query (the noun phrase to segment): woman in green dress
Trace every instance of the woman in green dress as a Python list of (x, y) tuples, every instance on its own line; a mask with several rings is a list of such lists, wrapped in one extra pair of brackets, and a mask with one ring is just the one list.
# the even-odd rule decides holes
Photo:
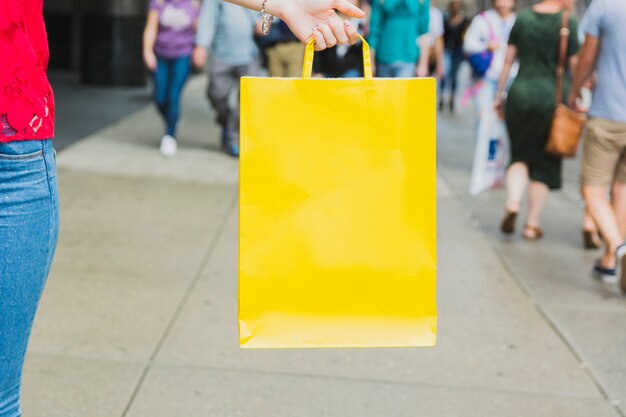
[[(520, 12), (510, 35), (505, 64), (500, 81), (495, 105), (498, 111), (502, 111), (503, 101), (506, 97), (505, 119), (511, 142), (511, 164), (507, 172), (507, 192), (506, 213), (500, 228), (506, 234), (514, 233), (516, 220), (524, 193), (528, 188), (528, 214), (523, 234), (526, 239), (533, 240), (542, 237), (543, 231), (540, 227), (540, 218), (550, 189), (560, 189), (562, 183), (561, 160), (546, 153), (545, 148), (549, 136), (552, 119), (555, 110), (556, 76), (563, 13), (572, 10), (576, 0), (545, 0)], [(570, 16), (569, 23), (569, 36), (566, 65), (573, 68), (579, 47), (576, 20)], [(519, 72), (507, 95), (505, 88), (510, 69), (517, 58), (520, 64)], [(569, 84), (566, 77), (564, 98), (568, 97)]]

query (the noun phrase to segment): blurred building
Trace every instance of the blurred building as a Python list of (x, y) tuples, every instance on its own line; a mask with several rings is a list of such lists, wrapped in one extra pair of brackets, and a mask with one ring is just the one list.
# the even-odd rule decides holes
[(142, 60), (142, 34), (146, 16), (147, 0), (46, 0), (44, 13), (47, 25), (51, 52), (51, 69), (57, 69), (79, 71), (82, 82), (90, 84), (119, 85), (144, 85), (146, 80), (146, 72)]
[[(142, 34), (145, 21), (148, 0), (45, 0), (45, 14), (51, 49), (51, 69), (78, 71), (82, 82), (88, 84), (117, 85), (143, 85), (146, 81), (146, 73), (142, 59)], [(490, 7), (492, 0), (465, 0), (468, 12), (472, 14)], [(580, 15), (591, 0), (579, 0), (577, 4)], [(530, 5), (538, 0), (517, 0), (518, 8)], [(444, 9), (448, 0), (433, 0), (433, 3)]]

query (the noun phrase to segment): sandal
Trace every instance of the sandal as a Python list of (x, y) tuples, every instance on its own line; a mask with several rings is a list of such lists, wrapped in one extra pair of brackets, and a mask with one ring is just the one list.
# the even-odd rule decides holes
[[(528, 225), (527, 224), (524, 228), (524, 232), (523, 233), (524, 239), (529, 240), (529, 241), (541, 239), (544, 235), (544, 230), (539, 227), (532, 226)], [(529, 232), (533, 233), (532, 234), (532, 235), (528, 233)]]
[(583, 241), (585, 249), (599, 249), (602, 245), (601, 236), (597, 230), (583, 230)]
[(515, 223), (517, 218), (518, 212), (507, 209), (505, 216), (502, 221), (500, 228), (501, 231), (506, 234), (510, 234), (514, 233), (515, 229)]

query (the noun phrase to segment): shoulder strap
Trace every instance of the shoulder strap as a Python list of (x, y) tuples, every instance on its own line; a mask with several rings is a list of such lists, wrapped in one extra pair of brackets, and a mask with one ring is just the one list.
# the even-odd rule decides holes
[(565, 62), (567, 54), (568, 42), (570, 33), (569, 28), (569, 12), (564, 11), (560, 31), (560, 39), (558, 59), (558, 63), (556, 71), (557, 78), (556, 81), (556, 96), (555, 98), (557, 107), (563, 100), (563, 88), (565, 68)]
[(492, 41), (492, 42), (496, 40), (495, 32), (494, 32), (492, 24), (486, 12), (481, 12), (480, 15), (482, 17), (486, 24), (488, 28), (490, 41)]

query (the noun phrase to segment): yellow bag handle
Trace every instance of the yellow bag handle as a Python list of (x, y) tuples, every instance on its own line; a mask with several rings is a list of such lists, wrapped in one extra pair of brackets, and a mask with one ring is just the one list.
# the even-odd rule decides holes
[[(304, 80), (311, 79), (312, 75), (313, 62), (314, 56), (314, 51), (315, 39), (311, 38), (306, 47), (304, 60), (302, 74), (302, 79)], [(372, 71), (371, 59), (370, 54), (370, 49), (368, 44), (364, 38), (360, 35), (358, 35), (362, 43), (363, 52), (364, 78), (369, 80), (373, 78)]]

